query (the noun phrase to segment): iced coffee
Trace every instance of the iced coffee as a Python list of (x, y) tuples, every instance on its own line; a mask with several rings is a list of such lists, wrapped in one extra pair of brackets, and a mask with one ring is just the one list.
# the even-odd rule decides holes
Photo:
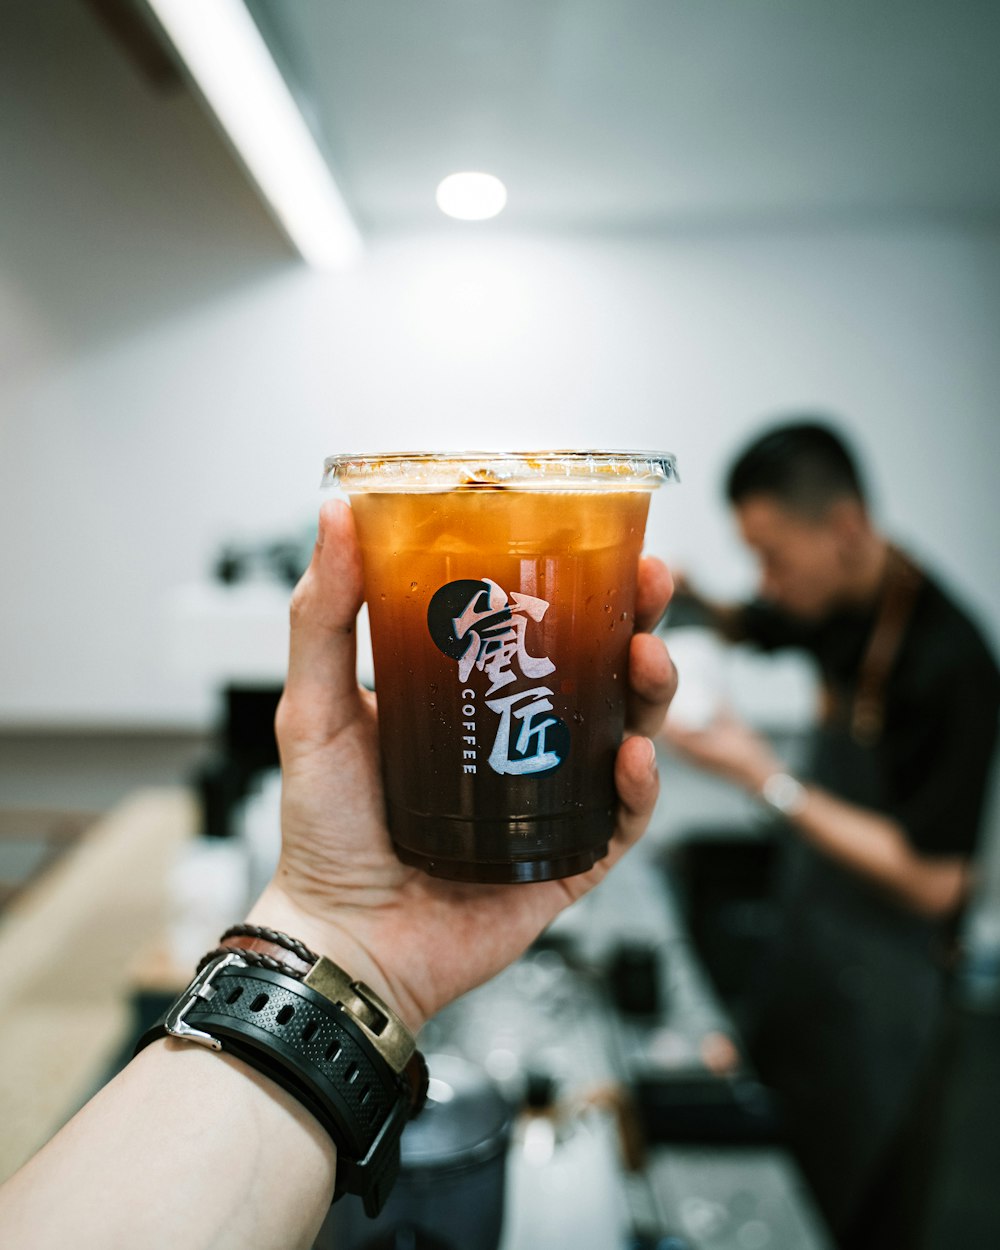
[(652, 488), (676, 476), (672, 458), (657, 453), (560, 453), (334, 457), (326, 475), (350, 495), (360, 539), (371, 625), (383, 771), (390, 830), (399, 858), (439, 877), (486, 882), (538, 881), (583, 872), (605, 854), (615, 818), (614, 759), (623, 731), (628, 649), (634, 621), (636, 574)]

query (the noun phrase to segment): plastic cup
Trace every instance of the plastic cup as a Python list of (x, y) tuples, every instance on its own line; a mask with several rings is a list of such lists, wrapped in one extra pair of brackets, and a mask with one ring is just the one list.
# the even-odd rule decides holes
[(359, 534), (371, 628), (382, 764), (389, 827), (399, 859), (438, 877), (477, 882), (531, 882), (568, 876), (585, 871), (606, 854), (616, 805), (612, 768), (624, 725), (628, 646), (633, 631), (637, 568), (652, 489), (677, 478), (674, 457), (660, 453), (624, 451), (552, 451), (525, 453), (401, 453), (334, 456), (327, 461), (324, 483), (340, 487), (350, 498)]

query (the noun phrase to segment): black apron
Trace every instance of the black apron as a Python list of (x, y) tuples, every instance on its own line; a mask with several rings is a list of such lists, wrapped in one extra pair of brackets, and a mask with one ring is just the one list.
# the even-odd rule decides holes
[[(761, 967), (749, 1001), (745, 1032), (748, 1050), (763, 1079), (780, 1093), (785, 1106), (790, 1141), (824, 1214), (836, 1233), (849, 1227), (925, 1079), (943, 1023), (946, 994), (943, 960), (939, 957), (940, 927), (903, 909), (873, 887), (786, 831), (786, 856), (779, 890), (780, 920), (774, 944)], [(860, 731), (857, 697), (829, 703), (826, 723), (818, 730), (810, 780), (845, 801), (882, 812), (891, 808), (877, 769), (876, 735)], [(872, 682), (858, 682), (869, 697)], [(872, 716), (871, 698), (862, 715)]]

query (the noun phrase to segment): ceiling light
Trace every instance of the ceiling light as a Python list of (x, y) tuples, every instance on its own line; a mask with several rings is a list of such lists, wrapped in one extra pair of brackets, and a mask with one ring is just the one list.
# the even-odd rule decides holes
[(343, 268), (359, 258), (362, 248), (360, 235), (327, 164), (251, 16), (240, 0), (149, 0), (152, 9), (185, 64), (195, 84), (217, 118), (278, 221), (303, 258), (317, 269)]
[(501, 180), (491, 174), (480, 172), (460, 172), (449, 175), (439, 184), (436, 194), (436, 201), (442, 212), (454, 218), (473, 221), (493, 218), (502, 211), (507, 201), (507, 191)]

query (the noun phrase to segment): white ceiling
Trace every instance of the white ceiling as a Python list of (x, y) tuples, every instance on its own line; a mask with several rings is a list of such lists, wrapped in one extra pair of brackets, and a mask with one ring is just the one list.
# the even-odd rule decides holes
[(432, 198), (439, 178), (459, 168), (494, 171), (509, 185), (508, 226), (572, 229), (685, 228), (891, 213), (1000, 215), (1000, 1), (979, 0), (248, 0), (251, 9), (315, 124), (362, 228), (422, 227), (440, 220)]

